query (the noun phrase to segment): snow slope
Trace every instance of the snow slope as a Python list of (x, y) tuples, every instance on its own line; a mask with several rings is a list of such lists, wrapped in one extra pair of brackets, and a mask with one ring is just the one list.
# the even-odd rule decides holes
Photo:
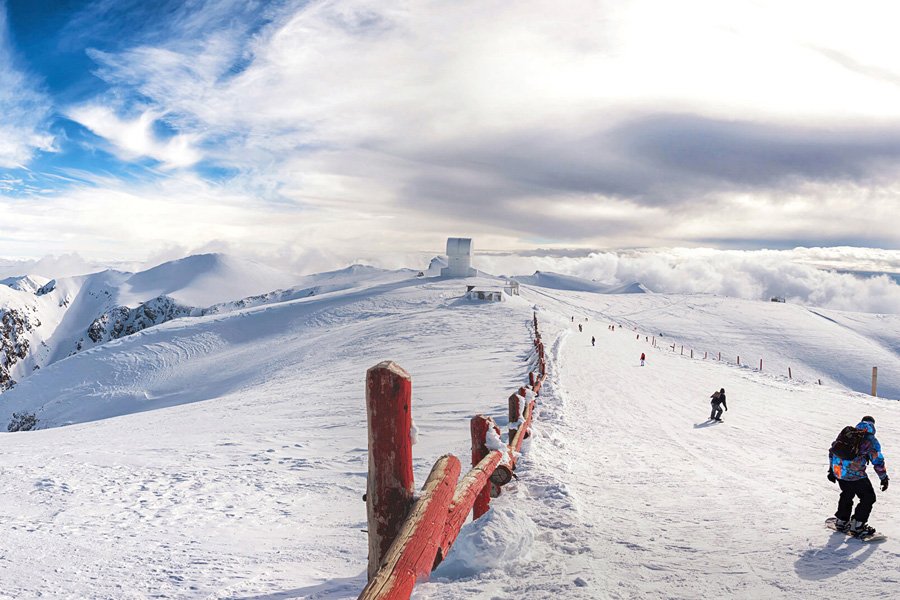
[[(550, 357), (550, 376), (519, 473), (485, 518), (466, 525), (456, 546), (430, 582), (419, 584), (413, 598), (797, 598), (894, 597), (900, 534), (890, 517), (897, 512), (896, 490), (880, 494), (871, 522), (893, 539), (872, 547), (826, 530), (821, 522), (834, 511), (838, 489), (825, 479), (828, 444), (842, 426), (872, 413), (891, 473), (900, 440), (897, 401), (872, 398), (848, 389), (860, 365), (880, 365), (879, 381), (893, 387), (897, 317), (839, 313), (705, 296), (613, 295), (522, 286), (522, 296), (500, 304), (460, 300), (468, 281), (359, 269), (330, 292), (230, 307), (227, 311), (172, 321), (59, 360), (0, 396), (1, 413), (35, 410), (44, 425), (71, 425), (0, 436), (0, 520), (7, 535), (0, 536), (0, 598), (355, 599), (365, 582), (365, 369), (383, 360), (394, 360), (412, 373), (416, 479), (420, 485), (440, 454), (469, 455), (468, 419), (479, 412), (494, 416), (505, 430), (507, 396), (526, 380), (532, 310), (536, 308)], [(698, 350), (715, 342), (725, 352), (765, 352), (765, 371), (700, 357)], [(708, 395), (720, 386), (728, 390), (726, 422), (707, 427)], [(658, 334), (697, 349), (694, 359), (644, 339)], [(775, 365), (793, 365), (791, 381)], [(648, 353), (647, 367), (638, 366), (640, 352)]]

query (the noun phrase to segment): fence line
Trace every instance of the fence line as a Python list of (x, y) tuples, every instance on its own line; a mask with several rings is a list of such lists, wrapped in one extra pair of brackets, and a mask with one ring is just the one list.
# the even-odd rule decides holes
[(461, 467), (459, 459), (451, 455), (443, 455), (436, 463), (417, 498), (413, 489), (411, 443), (411, 380), (409, 374), (394, 362), (386, 361), (368, 369), (366, 399), (368, 428), (369, 468), (366, 496), (369, 544), (368, 582), (360, 595), (359, 600), (408, 600), (417, 580), (433, 571), (448, 553), (471, 511), (475, 520), (489, 510), (490, 498), (500, 496), (501, 488), (513, 479), (523, 441), (529, 436), (536, 399), (546, 378), (546, 359), (535, 312), (533, 318), (533, 349), (525, 360), (537, 357), (536, 366), (529, 371), (529, 383), (510, 396), (508, 444), (502, 442), (499, 428), (492, 418), (479, 414), (470, 420), (473, 468), (460, 479)]

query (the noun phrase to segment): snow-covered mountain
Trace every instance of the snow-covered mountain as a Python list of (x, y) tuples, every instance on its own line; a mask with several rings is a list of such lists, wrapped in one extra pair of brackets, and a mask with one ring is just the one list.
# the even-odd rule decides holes
[[(356, 598), (365, 583), (366, 414), (363, 409), (365, 370), (382, 360), (394, 360), (413, 374), (413, 414), (419, 434), (414, 451), (416, 481), (421, 485), (435, 459), (445, 453), (469, 456), (469, 418), (482, 412), (507, 425), (506, 397), (527, 379), (531, 316), (536, 310), (550, 359), (550, 375), (519, 470), (486, 517), (465, 527), (454, 549), (429, 582), (417, 585), (413, 599), (450, 600), (504, 598), (774, 598), (893, 597), (894, 541), (866, 549), (824, 529), (822, 521), (833, 512), (838, 492), (824, 477), (829, 442), (841, 427), (872, 413), (889, 465), (900, 439), (900, 374), (900, 317), (835, 311), (706, 295), (611, 294), (528, 284), (504, 303), (464, 300), (466, 285), (499, 285), (502, 279), (441, 279), (432, 269), (388, 271), (360, 266), (296, 279), (289, 286), (197, 307), (183, 301), (197, 277), (184, 277), (185, 285), (147, 285), (144, 303), (122, 304), (134, 291), (131, 274), (112, 271), (0, 290), (13, 355), (30, 342), (16, 366), (43, 358), (43, 366), (0, 396), (0, 423), (15, 413), (35, 413), (40, 430), (0, 435), (4, 492), (0, 497), (2, 598), (258, 598), (342, 600)], [(893, 539), (900, 536), (890, 518), (898, 504), (892, 490), (880, 495), (871, 522)], [(725, 423), (707, 426), (709, 393), (723, 386), (729, 391)], [(879, 366), (879, 399), (867, 396), (872, 366)], [(86, 332), (103, 314), (102, 333), (94, 343)], [(68, 357), (62, 348), (82, 340), (82, 350)]]
[(517, 276), (512, 278), (522, 284), (559, 290), (592, 292), (604, 294), (651, 293), (648, 289), (638, 282), (621, 285), (605, 284), (577, 277), (550, 272), (535, 271), (531, 276)]
[(72, 354), (96, 345), (178, 317), (202, 313), (202, 308), (289, 286), (295, 278), (254, 262), (218, 254), (194, 256), (163, 264), (143, 272), (133, 274), (109, 270), (84, 276), (62, 278), (53, 280), (31, 276), (4, 279), (0, 288), (0, 391), (7, 389), (34, 372)]

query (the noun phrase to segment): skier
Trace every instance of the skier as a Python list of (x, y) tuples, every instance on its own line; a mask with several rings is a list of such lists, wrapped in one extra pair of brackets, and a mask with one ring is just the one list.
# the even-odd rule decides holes
[(593, 335), (591, 339), (592, 345), (593, 346), (595, 346), (595, 338)]
[[(860, 444), (858, 456), (852, 460), (842, 459), (829, 450), (829, 455), (831, 462), (827, 477), (832, 483), (837, 482), (841, 489), (835, 523), (835, 528), (858, 537), (872, 536), (876, 530), (866, 524), (877, 497), (866, 472), (866, 463), (871, 462), (881, 482), (881, 491), (887, 491), (889, 483), (880, 444), (875, 437), (874, 417), (864, 416), (856, 429), (864, 429), (868, 432)], [(858, 497), (859, 501), (851, 518), (854, 497)]]
[(582, 332), (582, 325), (580, 324), (579, 323), (578, 328), (579, 332)]
[(642, 353), (640, 358), (641, 364), (641, 366), (644, 366), (645, 357), (645, 353)]
[(710, 420), (721, 421), (722, 409), (723, 405), (726, 412), (727, 410), (726, 396), (724, 388), (721, 388), (720, 391), (714, 393), (711, 397), (711, 403), (712, 409), (710, 417)]

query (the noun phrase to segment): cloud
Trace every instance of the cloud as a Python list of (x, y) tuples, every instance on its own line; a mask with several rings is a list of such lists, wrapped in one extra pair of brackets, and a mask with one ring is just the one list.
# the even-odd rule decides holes
[(146, 157), (159, 161), (164, 168), (188, 167), (200, 161), (200, 155), (195, 148), (196, 136), (188, 134), (177, 134), (164, 141), (160, 140), (154, 133), (154, 124), (162, 115), (148, 109), (133, 120), (120, 119), (109, 107), (96, 105), (84, 105), (70, 109), (67, 116), (112, 143), (114, 149), (125, 160), (133, 160)]
[(878, 313), (900, 313), (900, 252), (875, 249), (834, 247), (830, 248), (798, 248), (790, 250), (726, 251), (704, 248), (683, 248), (592, 253), (588, 256), (478, 256), (474, 263), (478, 269), (500, 274), (529, 274), (536, 270), (551, 271), (606, 283), (620, 285), (637, 281), (657, 293), (706, 293), (757, 300), (768, 300), (774, 296), (785, 297), (789, 302), (842, 310)]
[(0, 1), (0, 116), (0, 168), (14, 168), (28, 163), (37, 150), (53, 151), (53, 136), (48, 132), (47, 124), (51, 111), (51, 103), (44, 93), (40, 91), (39, 85), (24, 71), (17, 67), (20, 61), (11, 44), (5, 3)]
[[(232, 0), (150, 3), (104, 0), (87, 3), (65, 29), (66, 44), (82, 44), (107, 89), (61, 111), (104, 139), (103, 148), (152, 173), (136, 182), (101, 177), (82, 185), (75, 183), (42, 202), (84, 221), (58, 230), (46, 229), (53, 216), (20, 216), (18, 227), (31, 223), (69, 249), (123, 247), (130, 256), (146, 256), (173, 247), (223, 243), (263, 251), (286, 240), (298, 257), (327, 247), (335, 254), (370, 256), (375, 248), (408, 252), (442, 244), (448, 234), (470, 235), (499, 250), (546, 246), (594, 248), (709, 245), (732, 249), (805, 245), (900, 245), (893, 219), (900, 161), (900, 94), (877, 42), (839, 27), (840, 19), (808, 20), (815, 3), (804, 1), (787, 7), (757, 2), (614, 2), (525, 0), (513, 9), (498, 0), (435, 2), (332, 0), (249, 3)], [(181, 197), (207, 225), (191, 230), (161, 222)], [(109, 216), (127, 217), (119, 204), (152, 216), (116, 228)]]

